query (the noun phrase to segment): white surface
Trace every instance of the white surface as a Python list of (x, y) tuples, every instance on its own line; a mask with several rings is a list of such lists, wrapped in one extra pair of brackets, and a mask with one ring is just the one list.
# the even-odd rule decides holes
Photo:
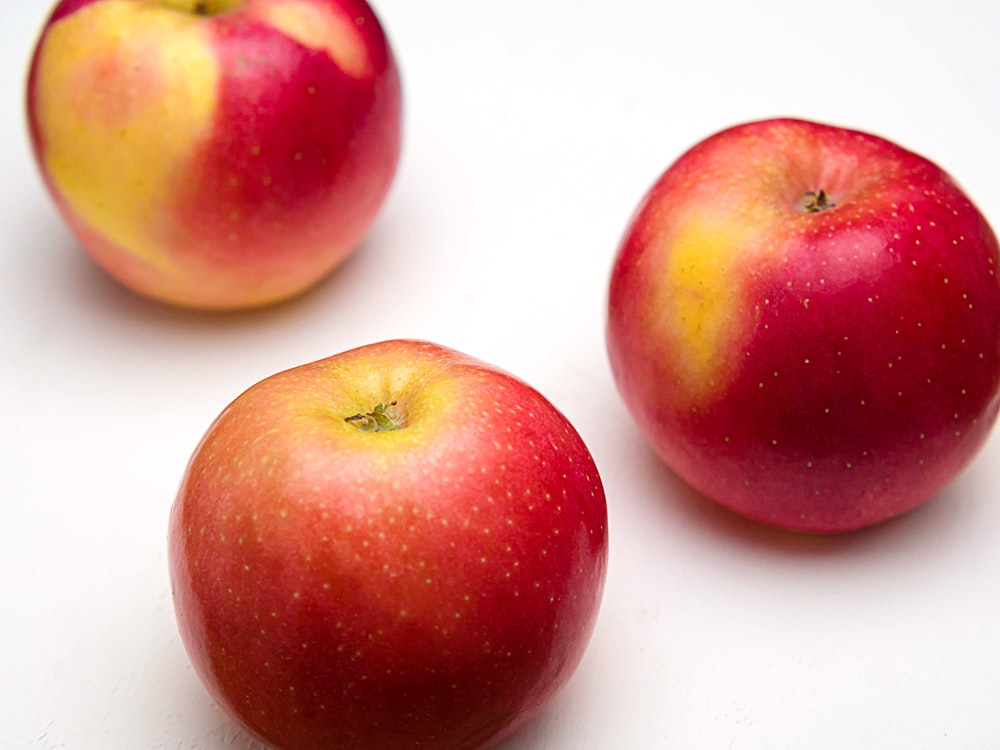
[(618, 239), (640, 196), (668, 163), (696, 140), (738, 121), (787, 113), (877, 131), (937, 161), (957, 177), (996, 225), (1000, 224), (1000, 45), (1000, 3), (926, 3), (903, 1), (649, 3), (645, 0), (494, 3), (382, 0), (376, 6), (398, 52), (406, 93), (405, 153), (391, 197), (363, 249), (328, 282), (298, 302), (252, 314), (212, 317), (163, 309), (123, 292), (89, 264), (57, 217), (28, 155), (22, 101), (26, 63), (46, 9), (37, 3), (10, 3), (0, 30), (0, 170), (0, 408), (0, 749), (215, 749), (250, 746), (245, 736), (213, 706), (193, 674), (175, 631), (165, 563), (166, 516), (184, 465), (210, 420), (240, 391), (268, 374), (361, 344), (403, 335), (432, 339), (503, 366), (535, 385), (569, 416), (587, 441), (603, 474), (610, 506), (611, 562), (604, 605), (590, 649), (577, 675), (546, 713), (504, 745), (504, 750), (875, 748), (1000, 748), (1000, 440), (996, 433), (972, 467), (925, 509), (878, 529), (837, 538), (792, 537), (748, 524), (693, 495), (650, 457), (615, 393), (604, 353), (603, 324), (607, 276)]

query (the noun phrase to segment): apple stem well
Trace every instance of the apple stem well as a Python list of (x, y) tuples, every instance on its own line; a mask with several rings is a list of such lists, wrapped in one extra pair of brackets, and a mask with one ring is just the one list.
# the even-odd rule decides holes
[(380, 403), (370, 412), (364, 414), (359, 413), (345, 418), (345, 421), (351, 424), (361, 431), (366, 432), (384, 432), (403, 428), (402, 419), (392, 407), (396, 406), (397, 402), (392, 400), (388, 405)]
[(173, 9), (199, 16), (211, 16), (220, 14), (233, 9), (242, 4), (243, 0), (193, 0), (160, 0), (160, 4)]
[(820, 189), (819, 191), (809, 191), (804, 194), (801, 205), (804, 211), (808, 213), (816, 213), (836, 206), (836, 204), (830, 201), (824, 190)]

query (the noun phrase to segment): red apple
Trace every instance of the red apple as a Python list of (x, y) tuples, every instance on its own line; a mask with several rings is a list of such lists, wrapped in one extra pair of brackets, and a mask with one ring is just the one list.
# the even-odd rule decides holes
[(530, 386), (482, 362), (431, 343), (389, 340), (276, 374), (247, 390), (216, 419), (192, 457), (171, 514), (168, 553), (180, 633), (196, 669), (212, 696), (257, 738), (285, 750), (482, 748), (509, 734), (543, 707), (575, 670), (592, 631), (603, 588), (607, 550), (605, 497), (596, 467), (584, 443), (565, 417)]
[(692, 147), (661, 176), (638, 208), (620, 246), (610, 281), (607, 340), (610, 362), (619, 391), (642, 432), (665, 463), (701, 493), (749, 517), (788, 529), (818, 532), (844, 531), (874, 524), (914, 508), (942, 489), (978, 453), (997, 417), (1000, 376), (1000, 287), (997, 240), (980, 211), (945, 172), (925, 159), (877, 136), (836, 127), (787, 119), (751, 123), (728, 129)]
[(396, 65), (380, 24), (364, 0), (62, 0), (51, 14), (38, 41), (31, 64), (27, 95), (31, 141), (47, 187), (72, 231), (97, 262), (122, 283), (143, 294), (178, 305), (205, 308), (256, 307), (296, 295), (320, 280), (355, 248), (371, 224), (392, 182), (400, 149), (400, 84)]

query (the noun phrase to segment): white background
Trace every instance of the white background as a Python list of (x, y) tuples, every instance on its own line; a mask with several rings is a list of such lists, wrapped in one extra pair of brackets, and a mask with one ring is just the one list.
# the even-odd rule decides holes
[(402, 336), (432, 339), (499, 365), (532, 383), (569, 416), (588, 443), (602, 472), (610, 505), (611, 559), (604, 604), (590, 648), (576, 676), (542, 716), (502, 746), (506, 750), (898, 748), (1000, 749), (1000, 439), (996, 434), (966, 472), (924, 509), (877, 529), (834, 538), (792, 536), (752, 525), (693, 494), (657, 463), (635, 431), (613, 387), (603, 343), (606, 284), (616, 244), (639, 197), (666, 166), (693, 142), (737, 121), (791, 114), (876, 131), (932, 158), (956, 176), (995, 225), (1000, 219), (1000, 2), (775, 2), (528, 1), (383, 0), (376, 6), (396, 49), (406, 88), (405, 151), (390, 198), (363, 248), (326, 283), (296, 302), (256, 313), (216, 316), (169, 310), (120, 290), (88, 261), (55, 214), (29, 155), (22, 92), (28, 57), (47, 10), (32, 2), (7, 3), (0, 29), (0, 634), (0, 749), (209, 750), (253, 745), (208, 699), (190, 667), (175, 630), (165, 562), (167, 513), (187, 458), (210, 421), (238, 392), (271, 373), (362, 344)]

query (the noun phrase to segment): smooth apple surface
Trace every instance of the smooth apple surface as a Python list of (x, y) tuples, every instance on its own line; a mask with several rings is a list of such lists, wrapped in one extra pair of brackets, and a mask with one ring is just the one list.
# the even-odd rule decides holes
[(401, 90), (397, 67), (379, 21), (364, 0), (63, 0), (52, 12), (37, 43), (29, 72), (27, 105), (32, 145), (46, 185), (69, 226), (95, 260), (122, 283), (145, 295), (179, 305), (203, 308), (255, 307), (295, 296), (325, 276), (356, 248), (373, 221), (391, 185), (400, 151)]
[(358, 349), (272, 376), (247, 390), (216, 419), (193, 455), (172, 510), (169, 537), (169, 560), (179, 629), (196, 670), (214, 698), (256, 737), (285, 750), (329, 750), (333, 748), (481, 748), (500, 740), (540, 710), (573, 673), (589, 640), (601, 600), (607, 559), (606, 502), (598, 472), (583, 441), (564, 416), (534, 389), (500, 370), (446, 348), (424, 342), (391, 341)]
[(978, 453), (997, 417), (1000, 380), (1000, 287), (997, 240), (983, 215), (948, 175), (926, 159), (875, 135), (798, 120), (771, 120), (729, 128), (692, 147), (659, 178), (632, 217), (612, 269), (606, 340), (614, 378), (635, 422), (664, 462), (701, 493), (747, 516), (788, 529), (821, 532), (850, 530), (880, 522), (916, 507), (942, 489)]

